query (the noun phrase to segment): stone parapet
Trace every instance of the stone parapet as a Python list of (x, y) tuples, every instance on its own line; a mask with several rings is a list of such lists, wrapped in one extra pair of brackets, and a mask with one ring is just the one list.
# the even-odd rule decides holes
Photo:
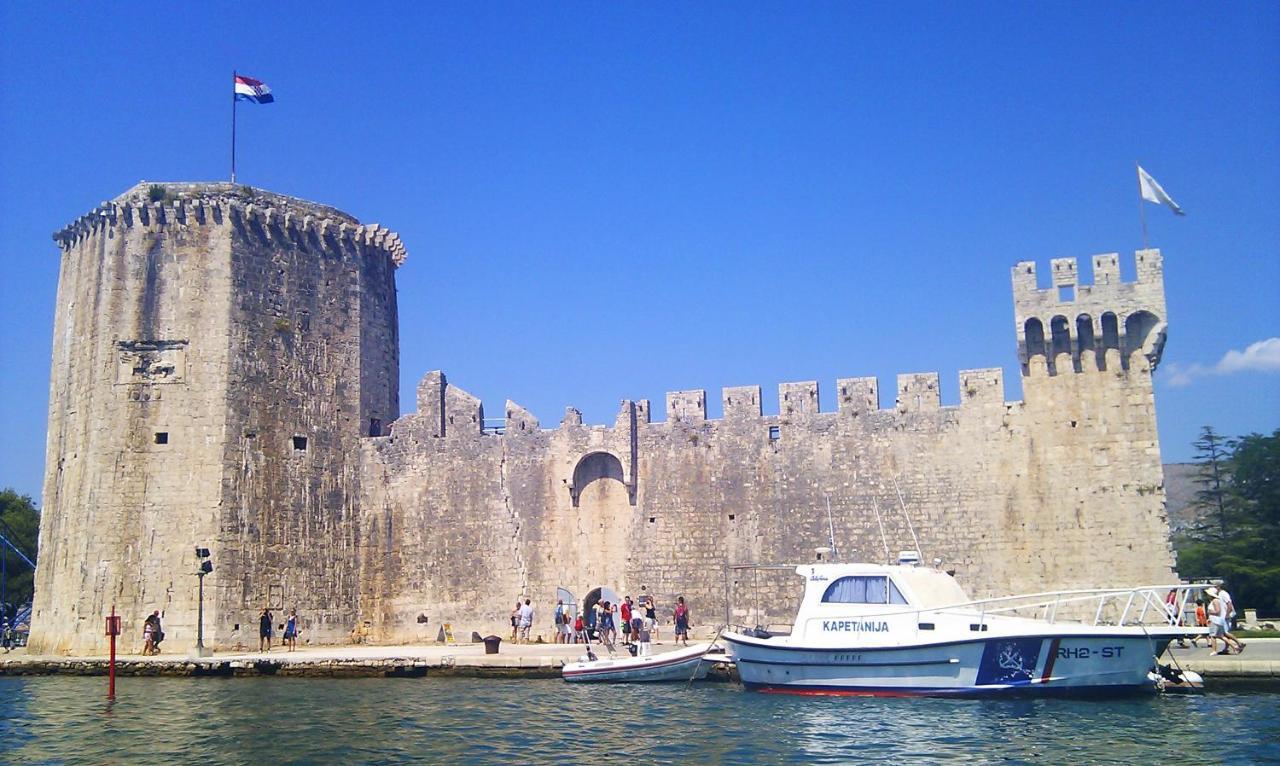
[(266, 236), (283, 236), (302, 244), (308, 237), (384, 250), (398, 268), (407, 260), (407, 252), (398, 234), (375, 223), (364, 225), (353, 217), (330, 207), (250, 187), (229, 184), (163, 183), (142, 182), (112, 201), (104, 201), (54, 234), (53, 238), (65, 252), (94, 233), (109, 227), (145, 227), (156, 228), (173, 225), (224, 225), (233, 221), (260, 228)]

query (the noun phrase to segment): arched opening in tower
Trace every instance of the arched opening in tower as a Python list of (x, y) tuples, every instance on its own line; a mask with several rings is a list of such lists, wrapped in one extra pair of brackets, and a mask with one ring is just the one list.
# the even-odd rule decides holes
[(1106, 370), (1105, 354), (1107, 350), (1114, 350), (1118, 352), (1120, 347), (1119, 342), (1118, 320), (1115, 314), (1111, 312), (1106, 312), (1101, 315), (1102, 341), (1100, 352), (1102, 361), (1098, 368)]
[(1077, 354), (1075, 360), (1075, 368), (1078, 373), (1088, 364), (1092, 365), (1091, 369), (1095, 369), (1101, 366), (1097, 357), (1096, 342), (1092, 317), (1087, 314), (1080, 314), (1076, 320), (1076, 326)]
[(1031, 357), (1038, 355), (1045, 356), (1045, 342), (1043, 325), (1038, 318), (1029, 318), (1024, 324), (1024, 345), (1025, 349), (1024, 374), (1028, 372)]
[[(1131, 355), (1135, 352), (1144, 350), (1152, 332), (1159, 323), (1159, 319), (1153, 314), (1147, 311), (1138, 311), (1127, 316), (1125, 320), (1125, 344), (1123, 356), (1123, 360), (1127, 367)], [(1158, 356), (1157, 352), (1150, 355)]]
[(1071, 339), (1067, 317), (1059, 315), (1054, 317), (1051, 321), (1051, 353), (1050, 357), (1051, 369), (1055, 372), (1060, 372), (1057, 368), (1059, 356), (1064, 354), (1071, 355)]

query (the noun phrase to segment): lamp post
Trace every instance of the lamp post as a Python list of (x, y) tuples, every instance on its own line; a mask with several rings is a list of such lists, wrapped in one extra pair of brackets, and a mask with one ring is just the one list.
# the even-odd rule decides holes
[(196, 657), (207, 657), (212, 654), (211, 650), (205, 647), (203, 641), (203, 580), (205, 576), (212, 572), (213, 568), (212, 564), (209, 560), (210, 552), (208, 548), (196, 547), (194, 551), (199, 562), (199, 567), (196, 573), (199, 585), (197, 635), (197, 641), (194, 652)]

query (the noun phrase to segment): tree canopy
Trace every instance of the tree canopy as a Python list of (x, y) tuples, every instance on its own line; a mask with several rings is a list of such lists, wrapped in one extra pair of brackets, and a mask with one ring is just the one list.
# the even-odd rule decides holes
[[(0, 492), (0, 535), (22, 551), (31, 561), (36, 561), (39, 524), (39, 513), (30, 496), (20, 495), (9, 487)], [(34, 572), (27, 562), (8, 546), (0, 541), (0, 554), (3, 558), (4, 578), (4, 594), (0, 609), (3, 617), (11, 619), (20, 607), (30, 602), (33, 594)]]
[(1232, 440), (1223, 440), (1207, 426), (1197, 442), (1201, 490), (1197, 495), (1197, 504), (1204, 515), (1205, 523), (1195, 526), (1175, 542), (1179, 571), (1182, 576), (1195, 579), (1217, 577), (1224, 579), (1238, 606), (1256, 608), (1263, 615), (1280, 615), (1280, 428), (1268, 436), (1256, 433)]

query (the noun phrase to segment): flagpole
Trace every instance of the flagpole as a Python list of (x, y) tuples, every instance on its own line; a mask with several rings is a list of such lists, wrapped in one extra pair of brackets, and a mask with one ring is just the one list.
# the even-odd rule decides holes
[(1139, 162), (1135, 161), (1135, 167), (1139, 188), (1139, 198), (1140, 216), (1142, 232), (1143, 250), (1149, 249), (1147, 225), (1145, 219), (1145, 209), (1144, 198), (1142, 192), (1142, 184), (1140, 166)]
[(236, 179), (235, 163), (236, 157), (236, 92), (235, 88), (237, 73), (233, 68), (233, 101), (232, 120), (231, 143), (231, 176), (230, 180), (233, 185)]

